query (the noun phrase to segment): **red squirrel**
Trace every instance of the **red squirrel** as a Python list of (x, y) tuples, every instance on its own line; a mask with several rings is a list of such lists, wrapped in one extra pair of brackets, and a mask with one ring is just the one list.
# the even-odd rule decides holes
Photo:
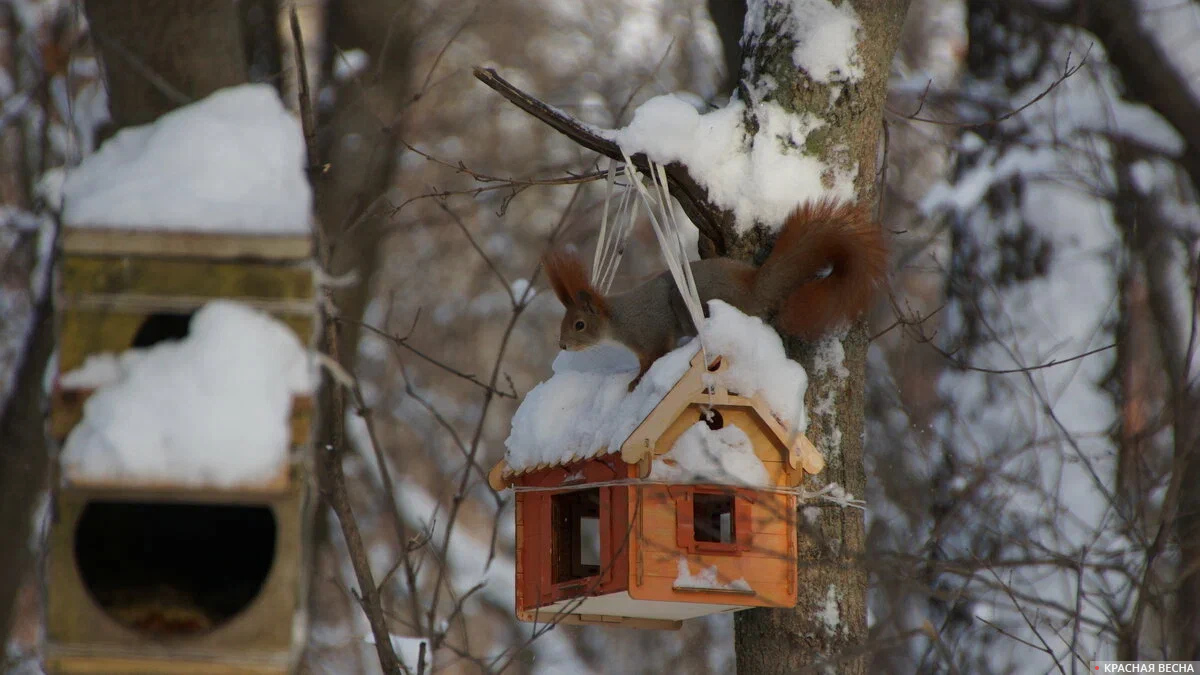
[[(728, 258), (710, 258), (689, 263), (702, 304), (718, 298), (748, 315), (764, 318), (774, 315), (782, 332), (810, 340), (852, 321), (868, 308), (886, 276), (887, 250), (881, 230), (864, 207), (830, 200), (805, 203), (787, 218), (773, 248), (761, 267)], [(695, 327), (669, 272), (664, 272), (631, 290), (605, 297), (594, 288), (580, 259), (561, 251), (549, 251), (542, 259), (551, 286), (566, 310), (560, 329), (560, 347), (565, 350), (580, 350), (605, 341), (620, 343), (638, 356), (640, 370), (629, 386), (631, 392), (655, 360), (676, 347), (680, 338), (697, 335)]]

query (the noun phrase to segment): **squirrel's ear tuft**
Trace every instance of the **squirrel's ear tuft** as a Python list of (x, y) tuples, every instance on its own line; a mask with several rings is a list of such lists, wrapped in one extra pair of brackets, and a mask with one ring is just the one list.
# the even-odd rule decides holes
[(550, 284), (561, 303), (566, 307), (580, 307), (593, 314), (607, 315), (609, 309), (604, 296), (593, 287), (583, 264), (576, 256), (558, 250), (547, 252), (543, 257), (542, 262)]
[(543, 254), (542, 262), (549, 282), (556, 296), (565, 308), (574, 306), (575, 302), (570, 289), (575, 283), (575, 278), (582, 273), (582, 265), (575, 257), (561, 251), (553, 250)]

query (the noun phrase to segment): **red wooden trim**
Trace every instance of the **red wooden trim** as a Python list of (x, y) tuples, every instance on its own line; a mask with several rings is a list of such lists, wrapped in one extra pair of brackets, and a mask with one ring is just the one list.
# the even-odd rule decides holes
[(612, 487), (600, 488), (599, 521), (598, 519), (600, 546), (599, 573), (598, 586), (611, 582), (613, 576), (612, 561), (615, 548), (613, 540), (613, 526), (612, 522), (613, 510), (613, 500)]
[(610, 481), (628, 477), (628, 466), (617, 453), (611, 453), (600, 457), (583, 460), (564, 465), (531, 472), (515, 477), (512, 482), (514, 486), (533, 487), (573, 487), (593, 483)]
[[(523, 585), (518, 595), (518, 609), (527, 610), (562, 600), (628, 590), (629, 581), (629, 553), (631, 546), (628, 538), (634, 535), (629, 513), (629, 492), (626, 486), (599, 487), (600, 499), (599, 523), (600, 529), (600, 572), (596, 575), (554, 583), (553, 576), (554, 525), (552, 521), (552, 498), (567, 491), (517, 493), (517, 504), (522, 520), (523, 541), (518, 542), (519, 556), (518, 578)], [(597, 472), (611, 472), (615, 467), (593, 466), (591, 470)]]
[[(605, 488), (609, 493), (607, 518), (602, 512), (601, 528), (602, 546), (602, 564), (609, 567), (607, 578), (598, 590), (598, 594), (606, 594), (629, 589), (629, 577), (630, 554), (634, 529), (629, 510), (629, 488), (624, 486)], [(608, 545), (607, 554), (604, 548), (605, 541)]]
[(694, 538), (694, 507), (693, 490), (689, 488), (673, 495), (675, 503), (677, 519), (677, 546), (690, 552), (695, 552), (697, 548), (697, 543)]
[(518, 542), (519, 555), (517, 575), (524, 585), (518, 596), (519, 608), (530, 609), (545, 604), (553, 592), (550, 562), (550, 505), (548, 493), (518, 493), (516, 508), (521, 512), (523, 541)]

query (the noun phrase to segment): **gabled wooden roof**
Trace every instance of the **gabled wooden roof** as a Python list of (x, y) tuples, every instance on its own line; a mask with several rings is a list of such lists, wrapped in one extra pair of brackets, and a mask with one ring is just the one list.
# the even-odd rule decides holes
[(655, 456), (668, 452), (671, 448), (657, 448), (657, 442), (675, 420), (693, 405), (711, 406), (717, 408), (739, 407), (752, 410), (783, 448), (788, 448), (786, 459), (790, 468), (812, 474), (818, 473), (824, 468), (825, 460), (805, 435), (786, 430), (760, 396), (747, 397), (732, 393), (721, 387), (715, 387), (710, 392), (705, 383), (706, 375), (715, 374), (729, 367), (727, 360), (720, 356), (715, 357), (709, 366), (705, 368), (703, 352), (699, 352), (692, 358), (689, 368), (619, 448), (600, 448), (583, 456), (578, 453), (555, 463), (546, 463), (521, 471), (513, 471), (503, 459), (489, 471), (489, 483), (496, 491), (507, 487), (519, 476), (609, 454), (620, 451), (623, 462), (641, 465), (640, 475), (645, 477)]

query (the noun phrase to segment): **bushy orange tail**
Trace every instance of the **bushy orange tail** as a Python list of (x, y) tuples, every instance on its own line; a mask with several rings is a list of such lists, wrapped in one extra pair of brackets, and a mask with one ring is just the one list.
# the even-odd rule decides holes
[(808, 339), (813, 339), (852, 321), (868, 309), (885, 280), (887, 269), (887, 249), (881, 229), (864, 207), (832, 200), (822, 200), (804, 204), (788, 217), (771, 253), (760, 269), (755, 280), (755, 294), (777, 309), (778, 324), (784, 332)]

